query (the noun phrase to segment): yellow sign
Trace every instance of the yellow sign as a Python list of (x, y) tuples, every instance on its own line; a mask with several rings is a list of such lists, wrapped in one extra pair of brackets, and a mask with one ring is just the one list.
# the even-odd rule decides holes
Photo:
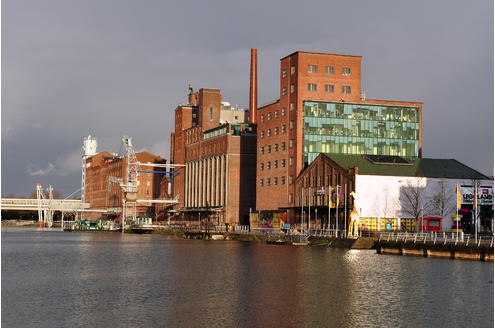
[(251, 222), (251, 228), (258, 228), (258, 213), (251, 213), (251, 218), (250, 216)]

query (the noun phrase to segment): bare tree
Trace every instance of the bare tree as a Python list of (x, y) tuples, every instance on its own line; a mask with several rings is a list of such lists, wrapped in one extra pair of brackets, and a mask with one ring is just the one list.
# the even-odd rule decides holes
[(434, 206), (430, 206), (430, 213), (433, 215), (437, 215), (443, 218), (449, 214), (453, 213), (455, 210), (455, 199), (454, 194), (451, 189), (449, 191), (443, 178), (439, 183), (439, 188), (437, 192), (430, 197), (430, 201)]
[(409, 180), (405, 187), (401, 187), (400, 194), (400, 202), (402, 214), (405, 216), (417, 219), (418, 221), (421, 216), (422, 212), (426, 210), (433, 204), (433, 200), (426, 198), (426, 187), (422, 183), (422, 178), (417, 177), (414, 182), (410, 181)]

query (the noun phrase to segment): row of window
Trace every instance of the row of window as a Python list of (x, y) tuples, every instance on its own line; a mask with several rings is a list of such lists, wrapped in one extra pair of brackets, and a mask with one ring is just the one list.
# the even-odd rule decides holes
[[(272, 167), (272, 162), (269, 161), (265, 163), (260, 163), (260, 171), (264, 171), (265, 169), (270, 170)], [(287, 167), (286, 166), (286, 159), (281, 159), (280, 162), (280, 166), (283, 168)], [(273, 168), (276, 169), (279, 167), (279, 160), (274, 160), (273, 163)], [(289, 165), (292, 166), (294, 165), (294, 159), (295, 158), (291, 157), (289, 159)]]
[[(277, 110), (276, 109), (273, 113), (273, 119), (275, 119), (279, 117), (279, 111)], [(281, 116), (284, 117), (286, 116), (286, 109), (285, 107), (281, 109)], [(272, 118), (272, 113), (270, 112), (266, 114), (266, 118), (267, 120), (271, 120)], [(291, 111), (294, 110), (295, 106), (293, 102), (292, 101), (289, 105)], [(265, 114), (261, 114), (260, 121), (263, 122), (265, 121)]]
[[(274, 135), (278, 135), (279, 133), (279, 127), (274, 127), (273, 131)], [(284, 123), (281, 128), (281, 133), (286, 133), (286, 126)], [(269, 138), (272, 134), (272, 130), (271, 129), (267, 129), (266, 133)], [(265, 131), (261, 131), (260, 133), (260, 137), (263, 138), (265, 137)]]
[[(274, 135), (278, 135), (279, 133), (279, 127), (274, 127), (273, 132)], [(285, 124), (281, 126), (281, 133), (284, 134), (286, 133), (286, 126)], [(272, 129), (267, 129), (266, 132), (266, 136), (269, 137), (272, 135)], [(294, 122), (292, 119), (289, 123), (290, 130), (294, 128)], [(265, 136), (265, 132), (263, 129), (260, 133), (260, 138), (264, 138)]]
[[(286, 142), (282, 142), (280, 145), (280, 149), (281, 151), (285, 151), (286, 149)], [(277, 143), (275, 143), (273, 148), (275, 152), (278, 152), (279, 150), (279, 144)], [(267, 153), (271, 153), (272, 149), (271, 145), (267, 145), (269, 146), (266, 146), (266, 151)], [(260, 153), (262, 156), (265, 152), (265, 146), (261, 146), (260, 149)], [(289, 141), (289, 146), (291, 149), (294, 145), (294, 141), (295, 140), (291, 139)]]
[[(286, 176), (281, 176), (279, 180), (279, 177), (274, 177), (263, 179), (263, 178), (259, 180), (259, 183), (260, 187), (275, 185), (281, 184), (284, 185), (286, 184)], [(293, 176), (291, 175), (288, 180), (289, 184), (293, 184), (294, 180)]]
[[(351, 86), (346, 85), (342, 85), (341, 88), (341, 93), (344, 94), (351, 94)], [(332, 84), (325, 84), (325, 92), (328, 93), (334, 93), (335, 89), (334, 85)], [(316, 92), (317, 90), (317, 84), (315, 83), (308, 83), (307, 88), (308, 91), (311, 92)]]
[[(318, 88), (316, 83), (308, 83), (307, 86), (307, 90), (310, 92), (316, 92)], [(347, 85), (342, 85), (341, 88), (341, 93), (344, 94), (351, 94), (351, 86)], [(325, 92), (328, 93), (334, 93), (335, 91), (335, 86), (332, 84), (325, 84)], [(282, 90), (282, 94), (284, 97), (287, 93), (287, 88), (283, 86)], [(292, 83), (290, 87), (290, 88), (292, 94), (295, 90), (295, 87)]]
[[(307, 69), (308, 73), (315, 74), (318, 72), (318, 66), (313, 64), (308, 64)], [(325, 66), (325, 74), (328, 75), (334, 75), (335, 71), (335, 70), (334, 66), (327, 66), (329, 65)], [(350, 76), (351, 74), (351, 68), (349, 67), (342, 67), (342, 68), (341, 72), (343, 76)], [(295, 66), (291, 66), (290, 70), (292, 76), (295, 72)], [(287, 72), (285, 68), (282, 71), (282, 76), (285, 77), (287, 76)]]

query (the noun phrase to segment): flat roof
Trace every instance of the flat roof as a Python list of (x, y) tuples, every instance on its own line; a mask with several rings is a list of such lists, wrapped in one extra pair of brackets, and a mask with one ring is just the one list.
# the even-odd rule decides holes
[(281, 58), (280, 60), (282, 60), (288, 57), (290, 57), (294, 55), (299, 53), (304, 54), (323, 55), (339, 56), (346, 57), (351, 57), (362, 58), (362, 56), (358, 55), (339, 54), (331, 53), (318, 52), (304, 51), (296, 51), (286, 56)]

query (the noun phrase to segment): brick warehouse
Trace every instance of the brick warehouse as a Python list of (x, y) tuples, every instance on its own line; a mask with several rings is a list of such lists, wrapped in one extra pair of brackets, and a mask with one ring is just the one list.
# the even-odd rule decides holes
[(175, 110), (175, 128), (171, 136), (171, 163), (176, 164), (184, 164), (185, 167), (176, 168), (177, 173), (173, 178), (173, 196), (178, 198), (179, 202), (172, 212), (178, 220), (188, 220), (197, 221), (207, 217), (217, 224), (249, 224), (249, 211), (255, 207), (256, 132), (255, 125), (247, 123), (247, 112), (243, 109), (232, 107), (229, 103), (222, 101), (222, 96), (219, 89), (211, 89), (203, 88), (196, 92), (190, 87), (188, 98), (188, 104), (179, 105)]
[[(117, 180), (126, 181), (126, 167), (127, 163), (125, 158), (103, 151), (86, 159), (85, 181), (85, 192), (86, 202), (90, 204), (90, 210), (106, 210), (106, 219), (115, 219), (121, 216), (123, 203), (123, 192)], [(139, 181), (137, 199), (144, 200), (158, 199), (160, 196), (160, 187), (162, 180), (166, 180), (163, 175), (143, 172), (139, 174)], [(158, 213), (155, 209), (155, 205), (151, 203), (140, 203), (136, 205), (136, 216), (143, 216), (155, 218)], [(147, 152), (140, 152), (136, 154), (137, 160), (142, 163), (166, 164), (166, 161), (160, 157)], [(85, 214), (85, 218), (92, 220), (101, 218), (102, 214), (94, 212), (89, 212)], [(134, 208), (129, 207), (134, 215)]]
[[(280, 74), (280, 99), (258, 108), (257, 113), (257, 147), (258, 155), (256, 179), (256, 209), (261, 212), (278, 212), (284, 215), (290, 223), (296, 222), (296, 214), (298, 210), (296, 183), (296, 179), (307, 166), (321, 153), (395, 155), (411, 158), (421, 157), (422, 139), (422, 103), (416, 102), (365, 99), (361, 89), (361, 56), (341, 55), (298, 51), (281, 59)], [(328, 180), (322, 183), (327, 186), (339, 184), (338, 175), (333, 173), (325, 175)]]

